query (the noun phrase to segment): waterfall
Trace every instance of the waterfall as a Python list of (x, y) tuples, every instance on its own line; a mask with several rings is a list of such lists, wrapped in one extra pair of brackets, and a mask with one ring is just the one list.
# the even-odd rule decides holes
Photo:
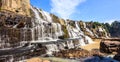
[(14, 60), (13, 56), (11, 54), (10, 61), (8, 62), (13, 62)]
[(93, 43), (93, 41), (89, 36), (85, 36), (86, 42), (91, 43)]
[(88, 32), (93, 36), (94, 36), (93, 32), (86, 27), (86, 23), (85, 22), (83, 23), (85, 30), (86, 28), (87, 33)]
[(62, 28), (60, 24), (58, 23), (57, 22), (58, 28), (59, 36), (62, 36), (63, 34)]
[(81, 39), (79, 39), (80, 46), (85, 46), (86, 45), (83, 38)]
[(102, 32), (103, 32), (103, 29), (100, 27), (99, 26), (99, 31)]
[(60, 43), (58, 47), (60, 51), (61, 50), (64, 50), (64, 47), (66, 47), (66, 44), (63, 42), (64, 43)]
[(52, 54), (55, 50), (56, 52), (59, 51), (59, 50), (56, 44), (49, 44), (45, 46), (47, 47), (46, 54), (51, 55), (52, 55)]
[[(11, 34), (11, 33), (14, 33), (14, 29), (17, 29), (15, 25), (13, 28), (14, 28), (12, 32), (9, 33), (12, 35), (11, 36), (7, 36), (10, 34), (7, 34), (9, 32), (6, 32), (2, 34), (0, 32), (0, 48), (3, 48), (1, 49), (9, 47), (9, 48), (19, 48), (17, 47), (16, 46), (20, 45), (18, 46), (20, 47), (24, 46), (24, 42), (32, 42), (36, 43), (39, 42), (43, 43), (52, 42), (49, 44), (45, 44), (43, 45), (47, 48), (46, 50), (46, 54), (51, 55), (53, 55), (51, 54), (55, 51), (58, 52), (60, 50), (66, 49), (64, 48), (67, 47), (70, 49), (71, 48), (75, 48), (74, 40), (73, 41), (71, 40), (66, 40), (66, 42), (61, 42), (57, 43), (58, 40), (60, 40), (59, 37), (62, 36), (63, 36), (62, 25), (59, 23), (57, 23), (53, 22), (51, 17), (49, 13), (42, 11), (39, 10), (39, 9), (32, 7), (31, 8), (34, 14), (34, 16), (31, 21), (32, 23), (32, 27), (29, 27), (29, 28), (26, 26), (23, 28), (18, 29), (17, 31), (17, 35), (16, 35)], [(67, 23), (67, 19), (65, 22), (66, 23), (66, 27), (68, 32), (69, 38), (70, 39), (75, 39), (75, 40), (78, 46), (76, 47), (81, 46), (87, 45), (86, 44), (86, 42), (91, 43), (92, 43), (92, 39), (84, 34), (84, 33), (80, 28), (79, 24), (76, 21), (75, 24), (76, 28), (71, 26), (71, 25)], [(10, 40), (12, 36), (16, 38), (15, 39), (16, 41), (17, 36), (18, 35), (20, 35), (20, 39), (19, 37), (17, 40), (18, 41), (20, 42), (14, 42), (15, 44), (15, 47), (14, 44), (12, 44), (12, 47), (11, 47), (11, 43), (10, 45), (9, 41), (14, 41), (14, 39)], [(11, 57), (11, 62), (14, 60), (14, 58), (13, 60), (14, 56)], [(27, 39), (32, 38), (29, 40)], [(42, 15), (43, 17), (43, 18), (41, 17)], [(88, 30), (89, 32), (91, 31), (89, 30)], [(24, 58), (24, 57), (25, 56), (21, 57)], [(87, 30), (86, 26), (85, 27)], [(75, 38), (80, 38), (78, 39)], [(7, 29), (6, 31), (8, 31)], [(4, 32), (3, 30), (2, 32)]]
[(36, 22), (39, 23), (44, 23), (42, 22), (46, 23), (45, 22), (44, 20), (40, 18), (39, 11), (39, 9), (36, 9), (32, 7), (31, 8), (35, 15)]
[(76, 28), (81, 32), (82, 32), (76, 20), (75, 24)]
[(52, 22), (52, 19), (49, 13), (44, 11), (41, 11), (39, 10), (42, 14), (44, 18), (44, 20), (46, 20), (48, 22)]
[(103, 31), (105, 32), (105, 37), (108, 38), (109, 38), (109, 37), (105, 29), (103, 27)]
[(35, 37), (34, 32), (35, 34), (34, 29), (35, 28), (31, 29), (31, 31), (32, 41), (35, 41)]
[(74, 47), (73, 41), (67, 41), (67, 45), (69, 49), (71, 48), (75, 48)]
[[(31, 8), (35, 15), (35, 22), (37, 25), (34, 25), (36, 26), (31, 29), (32, 31), (32, 36), (33, 40), (35, 37), (34, 33), (35, 35), (35, 30), (37, 30), (38, 34), (37, 32), (38, 36), (38, 40), (34, 40), (34, 41), (39, 42), (54, 41), (52, 40), (58, 39), (58, 37), (63, 35), (62, 28), (60, 24), (58, 23), (56, 23), (52, 22), (52, 19), (49, 13), (42, 11), (38, 10), (40, 9), (36, 9), (32, 7)], [(59, 51), (59, 49), (57, 45), (55, 44), (47, 44), (49, 45), (45, 45), (47, 49), (46, 52), (46, 54), (50, 55), (54, 52), (52, 51)], [(43, 18), (39, 17), (42, 16), (43, 16)], [(37, 28), (35, 27), (37, 26)]]

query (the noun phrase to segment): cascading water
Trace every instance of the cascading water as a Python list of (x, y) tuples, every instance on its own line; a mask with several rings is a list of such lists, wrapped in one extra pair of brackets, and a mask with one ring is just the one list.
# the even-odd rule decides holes
[(110, 37), (108, 36), (106, 30), (104, 28), (100, 27), (99, 28), (100, 33), (101, 32), (105, 32), (105, 37), (108, 38)]
[(88, 33), (89, 32), (92, 36), (94, 36), (93, 32), (86, 27), (86, 23), (83, 23), (84, 27)]
[(45, 54), (51, 55), (53, 55), (51, 54), (55, 51), (56, 52), (60, 51), (59, 50), (56, 44), (48, 44), (47, 46), (46, 44), (47, 50), (46, 51), (47, 53)]
[(80, 28), (80, 24), (79, 26), (76, 20), (75, 25), (76, 27), (79, 32), (77, 33), (80, 37), (82, 39), (79, 39), (80, 46), (85, 46), (84, 38), (81, 37), (85, 35), (84, 34), (82, 30)]
[[(38, 33), (39, 37), (38, 35), (39, 40), (36, 41), (41, 42), (40, 37), (42, 40), (42, 42), (51, 41), (55, 41), (53, 40), (58, 39), (58, 37), (63, 35), (62, 29), (60, 28), (62, 28), (60, 24), (58, 23), (54, 23), (53, 24), (52, 19), (49, 13), (42, 11), (38, 10), (40, 9), (34, 9), (36, 8), (31, 7), (33, 12), (34, 12), (36, 21), (39, 21), (35, 23), (38, 23), (37, 27), (39, 28)], [(55, 45), (57, 44), (48, 44), (50, 45), (45, 45), (47, 48), (46, 52), (48, 53), (46, 54), (52, 54), (53, 51), (58, 51), (59, 50), (57, 46)], [(43, 15), (43, 18), (41, 18), (39, 14), (40, 12), (42, 17)], [(34, 31), (33, 33), (32, 37), (34, 35)], [(36, 29), (35, 27), (34, 29)], [(47, 39), (49, 40), (46, 40)]]
[(60, 24), (58, 23), (57, 22), (58, 30), (59, 36), (62, 36), (63, 34), (63, 32), (61, 28), (62, 28)]
[[(92, 39), (84, 34), (79, 27), (78, 23), (76, 21), (75, 23), (76, 27), (80, 32), (81, 34), (78, 33), (79, 35), (85, 37), (85, 41), (82, 37), (80, 41), (81, 41), (81, 45), (84, 46), (86, 42), (87, 45), (89, 43), (93, 43)], [(84, 28), (86, 28), (86, 25), (84, 23)]]
[[(74, 38), (74, 34), (71, 30), (71, 28), (69, 24), (68, 25), (67, 20), (65, 20), (65, 21), (67, 28), (68, 33), (70, 38)], [(67, 45), (69, 49), (72, 48), (74, 48), (74, 45), (72, 41), (67, 41)]]
[(51, 18), (50, 14), (44, 11), (40, 11), (40, 10), (38, 11), (42, 13), (41, 14), (43, 15), (44, 20), (48, 22), (52, 22), (52, 18)]
[[(36, 42), (40, 43), (38, 42), (44, 43), (49, 42), (53, 42), (53, 43), (47, 44), (43, 45), (47, 48), (46, 53), (46, 54), (51, 55), (52, 55), (52, 54), (55, 50), (56, 52), (60, 50), (64, 50), (66, 46), (67, 47), (70, 49), (71, 48), (75, 48), (75, 46), (74, 41), (71, 40), (66, 40), (66, 42), (62, 42), (58, 43), (57, 44), (57, 40), (61, 40), (59, 38), (61, 35), (62, 37), (64, 33), (63, 33), (61, 24), (59, 23), (55, 23), (53, 22), (51, 17), (49, 13), (42, 11), (33, 7), (31, 7), (32, 10), (34, 14), (34, 17), (32, 19), (32, 26), (33, 27), (29, 28), (26, 26), (23, 28), (17, 30), (21, 32), (19, 33), (20, 37), (19, 44), (17, 41), (15, 45), (16, 46), (12, 45), (12, 48), (14, 48), (19, 45), (20, 46), (24, 46), (24, 42), (29, 42), (33, 43), (32, 42), (34, 43)], [(76, 40), (75, 41), (80, 43), (76, 44), (77, 46), (78, 44), (77, 48), (79, 46), (83, 46), (89, 43), (92, 43), (93, 42), (91, 38), (85, 35), (83, 31), (80, 29), (80, 25), (76, 22), (75, 23), (76, 28), (71, 26), (67, 21), (66, 19), (65, 24), (66, 22), (66, 26), (69, 36), (70, 39), (74, 39)], [(7, 33), (4, 34), (6, 35), (0, 34), (0, 48), (3, 49), (1, 48), (11, 47), (11, 44), (7, 42), (11, 41), (10, 40), (10, 35), (9, 37)], [(86, 24), (84, 24), (84, 28), (91, 34), (93, 34), (92, 31), (89, 30), (86, 26)], [(14, 58), (12, 55), (11, 61), (15, 60), (12, 58)], [(32, 38), (29, 41), (28, 40), (28, 38)], [(24, 56), (21, 58), (23, 59), (26, 57)], [(17, 25), (13, 27), (15, 29)], [(42, 15), (43, 17), (43, 18), (41, 17)], [(14, 32), (15, 31), (11, 32), (14, 33)], [(78, 39), (75, 38), (80, 38)], [(55, 42), (56, 40), (56, 43), (54, 43)], [(6, 29), (5, 31), (7, 31)], [(23, 44), (22, 42), (23, 40)], [(15, 39), (16, 41), (16, 38)]]
[[(85, 42), (88, 43), (93, 43), (92, 39), (88, 36), (84, 35), (85, 39)], [(86, 23), (83, 23), (84, 27), (86, 30), (87, 31), (93, 36), (94, 36), (92, 31), (91, 31), (86, 27)]]
[(81, 35), (85, 35), (84, 34), (81, 30), (79, 25), (78, 24), (76, 20), (75, 24), (76, 28), (80, 31)]
[(86, 36), (85, 35), (86, 42), (89, 43), (93, 43), (92, 39), (90, 37)]

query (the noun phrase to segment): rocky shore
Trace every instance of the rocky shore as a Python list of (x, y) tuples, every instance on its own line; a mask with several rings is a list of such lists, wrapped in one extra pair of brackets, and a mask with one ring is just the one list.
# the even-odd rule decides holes
[[(112, 58), (112, 54), (110, 57), (110, 55), (105, 53), (101, 53), (98, 49), (94, 49), (90, 51), (89, 51), (82, 49), (78, 48), (80, 49), (72, 49), (66, 50), (62, 50), (59, 52), (55, 52), (53, 53), (54, 57), (46, 57), (42, 58), (40, 57), (29, 59), (28, 58), (27, 62), (33, 62), (31, 61), (38, 62), (57, 62), (55, 61), (60, 62), (69, 62), (71, 59), (71, 62), (94, 62), (99, 61), (108, 62), (112, 62), (110, 61), (115, 62), (119, 62), (115, 60)], [(72, 61), (73, 60), (75, 61)]]
[[(70, 49), (62, 50), (58, 52), (53, 52), (53, 57), (55, 57), (55, 59), (58, 58), (63, 58), (59, 60), (61, 61), (59, 62), (63, 62), (60, 60), (68, 59), (72, 60), (76, 60), (76, 62), (78, 61), (79, 62), (79, 61), (82, 62), (91, 62), (89, 61), (94, 62), (99, 61), (108, 62), (112, 62), (110, 61), (115, 62), (119, 62), (120, 60), (120, 54), (119, 50), (113, 50), (115, 51), (111, 50), (103, 50), (106, 52), (101, 52), (102, 49), (101, 48), (107, 48), (102, 46), (104, 46), (104, 45), (108, 45), (106, 46), (111, 45), (111, 42), (108, 42), (107, 44), (107, 42), (103, 45), (103, 43), (101, 46), (101, 42), (97, 40), (98, 41), (96, 41), (92, 44), (87, 46), (91, 47), (91, 46), (96, 44), (99, 46), (94, 47), (93, 49), (93, 47), (90, 49), (76, 48)], [(116, 40), (117, 42), (118, 43), (116, 44), (116, 42), (112, 42), (112, 44), (116, 45), (118, 45), (119, 43), (118, 44), (119, 39), (118, 42), (117, 39), (107, 39), (105, 40), (109, 41), (107, 40), (112, 41)], [(45, 56), (47, 57), (43, 57), (45, 58), (51, 58), (49, 56)], [(112, 51), (112, 53), (108, 53), (107, 51)], [(51, 59), (48, 60), (54, 62), (56, 61), (52, 61)], [(95, 48), (97, 47), (100, 47), (100, 50), (99, 48)], [(88, 45), (84, 46), (84, 47), (88, 47), (86, 46)], [(99, 44), (100, 45), (97, 44), (98, 42)], [(117, 48), (119, 48), (118, 46)]]

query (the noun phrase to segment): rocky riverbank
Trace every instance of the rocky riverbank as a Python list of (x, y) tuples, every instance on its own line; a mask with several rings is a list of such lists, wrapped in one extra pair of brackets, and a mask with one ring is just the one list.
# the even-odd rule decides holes
[(27, 62), (34, 62), (32, 61), (37, 62), (94, 62), (99, 61), (108, 62), (112, 62), (110, 61), (115, 62), (119, 62), (115, 60), (111, 57), (114, 55), (104, 54), (106, 53), (101, 53), (98, 49), (94, 49), (90, 51), (89, 51), (82, 49), (72, 49), (68, 50), (63, 50), (59, 52), (54, 52), (53, 56), (54, 54), (54, 57), (40, 57), (29, 59), (28, 58)]
[[(87, 62), (91, 61), (92, 62), (98, 61), (111, 62), (109, 61), (118, 62), (119, 61), (119, 54), (115, 53), (117, 52), (109, 53), (104, 53), (100, 52), (99, 46), (100, 47), (101, 46), (100, 43), (101, 39), (94, 39), (94, 43), (86, 45), (87, 46), (82, 46), (82, 48), (76, 48), (64, 50), (62, 50), (58, 52), (53, 52), (54, 59), (58, 58), (62, 58), (60, 60), (60, 62), (66, 62), (69, 60), (65, 61), (61, 61), (67, 59), (71, 60), (75, 60), (75, 62), (79, 61), (77, 62), (81, 61), (79, 62)], [(50, 61), (52, 59), (53, 60), (52, 58), (47, 56), (48, 57), (43, 57), (45, 58), (49, 58)], [(117, 59), (118, 61), (116, 61)], [(52, 61), (54, 62), (56, 61)]]

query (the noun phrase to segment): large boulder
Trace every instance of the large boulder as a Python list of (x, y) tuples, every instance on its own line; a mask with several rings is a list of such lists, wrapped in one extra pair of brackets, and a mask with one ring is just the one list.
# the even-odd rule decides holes
[[(120, 42), (119, 41), (116, 41), (117, 39), (109, 39), (109, 40), (105, 40), (100, 43), (100, 51), (105, 53), (119, 52), (120, 51)], [(118, 39), (118, 40), (120, 40)]]

